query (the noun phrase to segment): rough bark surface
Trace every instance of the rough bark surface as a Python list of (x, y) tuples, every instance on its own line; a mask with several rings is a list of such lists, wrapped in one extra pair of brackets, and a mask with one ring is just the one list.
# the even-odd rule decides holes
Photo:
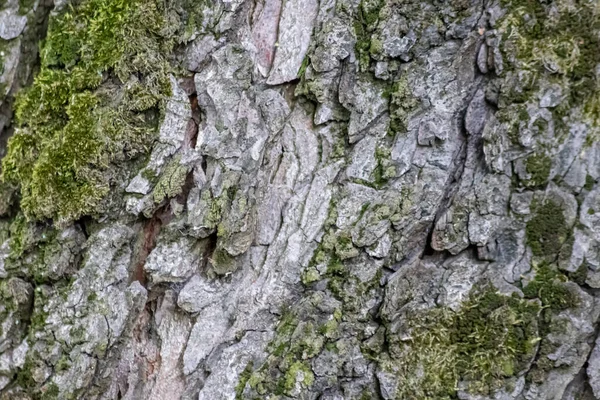
[(363, 399), (600, 399), (600, 5), (597, 0), (147, 0), (0, 0), (0, 342), (0, 399)]

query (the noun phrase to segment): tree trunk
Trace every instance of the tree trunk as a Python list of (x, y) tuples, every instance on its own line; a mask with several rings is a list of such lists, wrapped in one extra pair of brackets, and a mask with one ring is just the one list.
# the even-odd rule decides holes
[(600, 399), (600, 345), (596, 346), (600, 307), (600, 7), (596, 0), (214, 0), (0, 0), (0, 399), (386, 399)]

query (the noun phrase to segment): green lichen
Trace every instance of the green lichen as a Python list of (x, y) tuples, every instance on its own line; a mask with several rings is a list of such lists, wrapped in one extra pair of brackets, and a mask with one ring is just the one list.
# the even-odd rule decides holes
[(353, 25), (356, 38), (355, 50), (356, 50), (359, 66), (362, 71), (367, 71), (369, 67), (371, 58), (370, 57), (372, 46), (374, 50), (378, 47), (376, 43), (373, 47), (371, 37), (377, 26), (380, 12), (384, 4), (384, 0), (361, 0), (361, 1), (357, 9), (357, 14)]
[(410, 335), (407, 339), (391, 338), (391, 359), (382, 360), (382, 368), (397, 375), (399, 384), (397, 398), (430, 399), (446, 399), (455, 398), (459, 380), (468, 382), (468, 392), (487, 394), (503, 386), (505, 378), (511, 377), (524, 368), (534, 355), (538, 336), (537, 319), (540, 308), (536, 303), (499, 293), (492, 287), (474, 290), (456, 313), (445, 307), (434, 308), (426, 312), (416, 312), (410, 315), (407, 323)]
[(153, 191), (153, 198), (155, 203), (159, 203), (164, 199), (173, 197), (181, 193), (187, 177), (189, 168), (186, 166), (180, 164), (180, 157), (175, 157), (167, 166), (161, 175)]
[[(276, 329), (276, 335), (268, 347), (269, 356), (264, 364), (251, 374), (247, 382), (249, 387), (261, 396), (269, 394), (290, 396), (298, 387), (303, 394), (314, 382), (314, 375), (310, 367), (310, 360), (317, 356), (335, 335), (333, 331), (335, 326), (341, 319), (341, 314), (338, 309), (327, 321), (318, 322), (314, 321), (301, 321), (298, 317), (298, 310), (287, 309), (283, 311), (281, 319)], [(309, 319), (313, 314), (302, 312)], [(318, 298), (311, 301), (318, 303)]]
[(395, 167), (391, 161), (391, 147), (385, 147), (381, 146), (376, 149), (375, 154), (375, 158), (377, 162), (376, 168), (373, 173), (373, 181), (375, 188), (379, 189), (383, 187), (391, 178), (395, 177), (396, 173)]
[(359, 251), (354, 245), (350, 236), (342, 234), (337, 236), (337, 240), (335, 244), (335, 254), (340, 260), (344, 260), (356, 257), (359, 255)]
[(394, 82), (389, 93), (390, 99), (389, 107), (390, 117), (389, 131), (392, 137), (396, 135), (396, 134), (405, 133), (407, 129), (408, 118), (411, 112), (415, 110), (419, 104), (419, 101), (413, 96), (406, 77), (404, 76), (395, 82)]
[(311, 386), (314, 382), (314, 374), (308, 365), (304, 362), (296, 361), (288, 370), (285, 375), (285, 383), (284, 385), (286, 393), (290, 393), (298, 383), (303, 388), (307, 388)]
[[(7, 154), (2, 163), (2, 179), (20, 186), (22, 209), (29, 219), (55, 219), (66, 221), (78, 218), (82, 215), (94, 213), (102, 200), (110, 190), (110, 169), (113, 164), (132, 157), (146, 150), (156, 128), (156, 118), (137, 111), (155, 106), (171, 93), (168, 78), (169, 64), (166, 58), (174, 44), (173, 22), (168, 18), (165, 3), (156, 1), (86, 0), (51, 18), (47, 37), (41, 49), (41, 67), (31, 87), (19, 94), (16, 101), (15, 119), (16, 133), (9, 141)], [(123, 83), (135, 79), (137, 83), (116, 88), (112, 83), (115, 76)]]
[(63, 355), (58, 361), (55, 366), (55, 371), (58, 372), (65, 370), (66, 370), (71, 366), (71, 362), (68, 356), (67, 355)]
[(540, 206), (533, 206), (535, 214), (526, 225), (526, 240), (531, 249), (534, 256), (542, 258), (552, 258), (556, 256), (567, 239), (570, 233), (569, 228), (566, 223), (562, 208), (558, 204), (552, 200), (547, 200)]

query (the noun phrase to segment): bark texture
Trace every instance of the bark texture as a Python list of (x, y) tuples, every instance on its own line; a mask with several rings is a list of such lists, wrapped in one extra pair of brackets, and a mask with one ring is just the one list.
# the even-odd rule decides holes
[(0, 353), (0, 399), (312, 399), (316, 400), (367, 399), (570, 400), (600, 398), (600, 6), (597, 0), (54, 0), (0, 0)]

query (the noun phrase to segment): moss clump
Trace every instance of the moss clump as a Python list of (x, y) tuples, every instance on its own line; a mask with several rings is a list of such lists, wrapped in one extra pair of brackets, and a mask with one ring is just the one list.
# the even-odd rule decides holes
[(570, 308), (577, 304), (577, 296), (563, 284), (568, 281), (567, 277), (563, 275), (546, 263), (543, 263), (535, 269), (535, 278), (523, 288), (524, 295), (528, 298), (539, 298), (544, 306), (554, 311), (558, 311)]
[(547, 155), (543, 154), (534, 154), (527, 159), (526, 164), (526, 172), (530, 175), (530, 179), (525, 182), (526, 186), (533, 187), (538, 187), (546, 184), (550, 175), (552, 164), (552, 160)]
[(501, 387), (505, 378), (512, 376), (525, 367), (534, 355), (538, 336), (537, 319), (540, 309), (537, 303), (498, 293), (493, 287), (473, 291), (457, 313), (442, 307), (423, 312), (415, 312), (407, 321), (410, 337), (404, 340), (392, 340), (391, 354), (393, 358), (383, 361), (382, 368), (399, 375), (398, 398), (431, 399), (446, 399), (455, 398), (459, 380), (467, 381), (469, 392), (488, 394)]
[(555, 202), (551, 200), (547, 200), (540, 207), (534, 207), (536, 213), (531, 220), (527, 222), (526, 229), (526, 240), (531, 249), (534, 256), (545, 258), (554, 258), (559, 252), (561, 247), (568, 237), (570, 231), (566, 223), (562, 208)]
[[(51, 18), (47, 37), (41, 49), (41, 68), (31, 87), (18, 96), (16, 102), (16, 133), (9, 141), (7, 154), (3, 161), (2, 180), (19, 185), (21, 190), (21, 207), (29, 219), (53, 218), (61, 220), (72, 220), (94, 211), (109, 190), (111, 164), (130, 158), (145, 150), (151, 141), (157, 120), (151, 114), (139, 112), (156, 106), (170, 91), (168, 76), (169, 64), (165, 58), (174, 44), (173, 21), (169, 20), (165, 3), (154, 0), (86, 0)], [(122, 82), (137, 81), (117, 89), (113, 86), (115, 76)]]
[(235, 392), (236, 393), (235, 400), (243, 400), (243, 393), (246, 386), (252, 374), (253, 368), (253, 363), (251, 360), (247, 365), (240, 375), (238, 384), (236, 385)]
[(53, 382), (50, 383), (43, 388), (42, 387), (42, 391), (40, 399), (43, 400), (54, 400), (59, 398), (59, 389), (57, 385)]
[(37, 385), (33, 377), (32, 370), (35, 366), (30, 356), (27, 356), (23, 365), (21, 369), (17, 372), (15, 380), (18, 386), (26, 390), (34, 387)]
[(594, 178), (591, 175), (587, 174), (586, 177), (585, 183), (583, 188), (588, 191), (591, 191), (593, 188), (596, 182)]
[(596, 67), (600, 62), (600, 54), (597, 50), (600, 45), (600, 14), (594, 1), (576, 0), (568, 4), (562, 1), (545, 2), (538, 0), (502, 0), (503, 5), (508, 11), (501, 21), (501, 28), (504, 33), (503, 44), (504, 52), (510, 55), (504, 59), (510, 60), (514, 67), (537, 74), (550, 75), (568, 91), (566, 99), (554, 112), (559, 113), (580, 105), (592, 123), (598, 126), (600, 105), (599, 96), (600, 89), (595, 71)]
[(585, 262), (579, 266), (577, 270), (568, 274), (570, 280), (571, 280), (581, 286), (585, 284), (587, 279), (588, 273), (588, 267), (587, 267)]

